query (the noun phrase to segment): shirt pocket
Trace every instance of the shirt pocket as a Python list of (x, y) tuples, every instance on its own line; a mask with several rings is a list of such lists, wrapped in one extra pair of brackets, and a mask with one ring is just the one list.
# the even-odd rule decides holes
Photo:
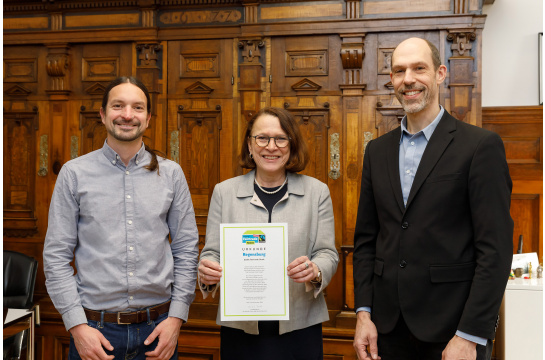
[(430, 278), (432, 283), (458, 282), (467, 281), (472, 281), (475, 273), (476, 262), (468, 262), (466, 263), (438, 265), (430, 265)]
[(447, 181), (459, 180), (461, 176), (461, 173), (454, 173), (452, 174), (447, 174), (435, 176), (428, 177), (425, 182), (428, 183), (440, 182)]

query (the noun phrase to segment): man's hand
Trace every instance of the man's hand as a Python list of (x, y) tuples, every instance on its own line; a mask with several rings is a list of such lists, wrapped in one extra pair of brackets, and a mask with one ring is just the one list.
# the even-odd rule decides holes
[(446, 348), (442, 353), (442, 360), (476, 360), (477, 353), (476, 350), (476, 343), (467, 340), (455, 335), (449, 342)]
[[(382, 359), (378, 354), (378, 349), (377, 342), (378, 334), (375, 326), (371, 319), (370, 313), (366, 311), (361, 311), (357, 313), (357, 320), (356, 331), (353, 345), (359, 360), (373, 359), (378, 360)], [(367, 346), (370, 346), (370, 353), (367, 352)]]
[(169, 317), (158, 324), (154, 330), (143, 343), (147, 345), (151, 344), (159, 336), (159, 341), (156, 349), (150, 352), (145, 352), (146, 360), (167, 360), (171, 358), (175, 351), (176, 347), (180, 328), (183, 322), (181, 319), (174, 317)]
[[(287, 268), (287, 273), (289, 277), (293, 279), (297, 283), (304, 283), (312, 280), (317, 277), (319, 272), (318, 268), (314, 263), (309, 260), (307, 256), (301, 256), (289, 264)], [(305, 264), (308, 264), (308, 269)]]
[(203, 284), (208, 285), (213, 285), (218, 283), (221, 279), (222, 273), (222, 269), (219, 263), (206, 259), (202, 259), (198, 268), (199, 278)]
[(107, 350), (113, 351), (113, 347), (107, 339), (98, 330), (91, 327), (86, 324), (81, 324), (73, 327), (69, 330), (73, 337), (76, 348), (80, 356), (84, 360), (109, 360), (114, 359), (114, 355), (107, 355), (104, 350), (103, 345)]

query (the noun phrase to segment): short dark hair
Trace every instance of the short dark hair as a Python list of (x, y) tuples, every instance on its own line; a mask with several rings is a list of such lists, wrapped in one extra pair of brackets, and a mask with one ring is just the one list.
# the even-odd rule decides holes
[[(429, 47), (431, 51), (431, 55), (434, 67), (434, 69), (437, 73), (437, 71), (441, 65), (441, 61), (440, 54), (438, 50), (435, 45), (428, 40), (426, 39), (421, 39), (426, 42)], [(393, 52), (398, 48), (396, 47), (400, 45), (399, 44), (395, 47)], [(391, 64), (393, 65), (393, 53), (392, 54), (392, 60)]]
[[(146, 110), (148, 115), (151, 114), (151, 104), (149, 92), (146, 87), (141, 81), (136, 78), (132, 77), (118, 77), (111, 82), (106, 88), (103, 96), (102, 103), (102, 108), (105, 114), (106, 113), (107, 105), (109, 98), (110, 91), (117, 86), (125, 83), (129, 83), (136, 86), (141, 89), (144, 93), (146, 97), (147, 103)], [(147, 145), (145, 143), (145, 150), (151, 154), (152, 158), (149, 165), (145, 166), (146, 170), (153, 171), (157, 170), (157, 174), (160, 175), (159, 170), (159, 165), (157, 155), (159, 155), (166, 158), (166, 155), (160, 151), (152, 149)]]
[(242, 144), (240, 155), (239, 163), (242, 168), (249, 169), (254, 169), (256, 166), (255, 160), (250, 157), (250, 153), (248, 147), (248, 141), (252, 132), (252, 129), (257, 119), (263, 115), (270, 115), (279, 119), (281, 128), (285, 131), (289, 138), (290, 156), (286, 165), (286, 170), (293, 172), (299, 172), (304, 170), (309, 161), (309, 156), (308, 149), (297, 123), (291, 113), (283, 109), (275, 107), (267, 107), (258, 111), (247, 124), (244, 138), (245, 140)]

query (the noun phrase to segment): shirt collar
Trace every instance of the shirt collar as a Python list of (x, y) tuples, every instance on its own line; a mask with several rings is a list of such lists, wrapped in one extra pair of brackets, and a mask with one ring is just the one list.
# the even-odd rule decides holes
[[(427, 141), (429, 141), (433, 133), (439, 122), (443, 116), (444, 112), (444, 108), (440, 105), (440, 111), (436, 118), (425, 128), (417, 133), (423, 133)], [(410, 134), (407, 129), (406, 125), (407, 118), (405, 114), (401, 122), (401, 129), (400, 144), (402, 140), (405, 133), (411, 136), (415, 135), (417, 134)]]
[[(102, 151), (105, 156), (112, 165), (115, 165), (119, 160), (120, 162), (120, 158), (118, 155), (107, 143), (107, 139), (106, 139), (102, 148)], [(141, 148), (139, 150), (131, 160), (136, 162), (137, 160), (140, 164), (143, 160), (146, 152), (144, 143), (142, 142)]]

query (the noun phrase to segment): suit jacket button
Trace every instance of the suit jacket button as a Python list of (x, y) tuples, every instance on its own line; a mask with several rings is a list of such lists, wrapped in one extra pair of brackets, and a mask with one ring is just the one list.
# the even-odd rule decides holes
[(407, 229), (409, 227), (409, 223), (407, 222), (403, 222), (401, 226), (402, 226), (403, 229)]
[(402, 260), (399, 265), (401, 268), (405, 268), (407, 264), (406, 261)]

